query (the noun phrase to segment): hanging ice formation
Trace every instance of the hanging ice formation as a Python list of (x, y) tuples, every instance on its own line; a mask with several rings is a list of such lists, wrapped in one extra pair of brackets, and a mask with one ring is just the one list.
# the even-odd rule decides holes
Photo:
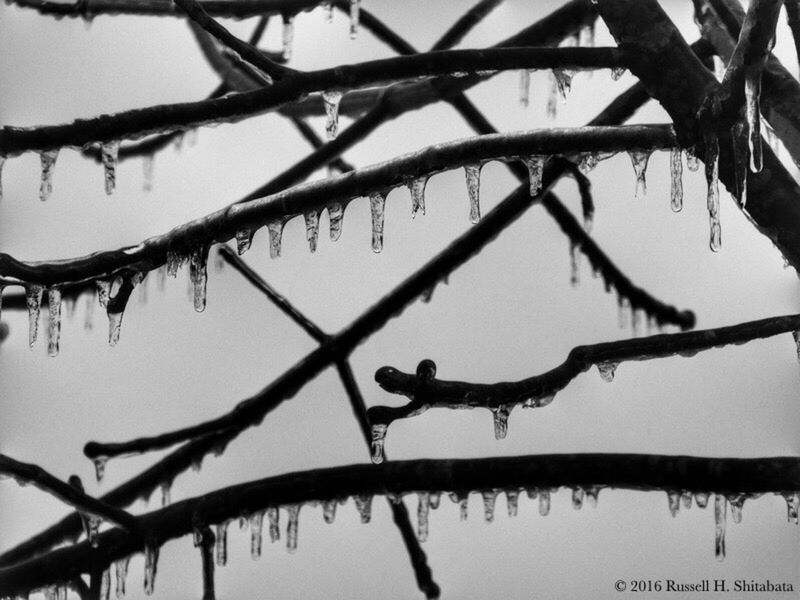
[(344, 206), (340, 203), (332, 203), (327, 207), (329, 218), (330, 239), (334, 242), (338, 240), (341, 234), (343, 222)]
[(566, 97), (571, 88), (571, 83), (574, 72), (569, 70), (556, 68), (551, 71), (553, 83), (547, 105), (547, 116), (555, 119), (557, 111), (558, 96), (561, 97), (562, 103), (566, 103)]
[(377, 423), (371, 425), (371, 459), (374, 464), (381, 464), (384, 460), (384, 451), (385, 439), (388, 428), (387, 424)]
[(681, 158), (682, 152), (680, 148), (672, 148), (670, 154), (670, 172), (671, 186), (670, 190), (671, 204), (671, 209), (675, 212), (681, 211), (683, 203), (682, 170), (682, 160)]
[(426, 491), (422, 492), (418, 492), (417, 525), (417, 538), (419, 542), (423, 542), (427, 541), (429, 530), (430, 493)]
[(585, 493), (583, 487), (575, 487), (572, 491), (572, 505), (574, 510), (580, 510), (583, 505)]
[(101, 583), (99, 593), (99, 600), (110, 600), (110, 571), (106, 568), (101, 575)]
[(615, 374), (616, 369), (620, 362), (608, 361), (604, 361), (596, 364), (599, 373), (604, 382), (610, 383), (613, 382)]
[(333, 499), (331, 500), (325, 500), (321, 502), (323, 510), (323, 519), (326, 524), (331, 524), (334, 522), (335, 518), (337, 504), (337, 500)]
[(517, 516), (518, 512), (518, 506), (519, 490), (514, 489), (505, 491), (508, 516), (513, 517)]
[(757, 173), (761, 171), (763, 164), (761, 140), (760, 125), (760, 104), (761, 70), (757, 68), (746, 68), (745, 73), (745, 110), (748, 127), (748, 133), (750, 156), (750, 168), (752, 172)]
[(283, 59), (288, 62), (291, 58), (294, 34), (294, 15), (283, 15), (282, 42), (282, 49)]
[(686, 156), (686, 160), (687, 168), (691, 171), (698, 171), (700, 164), (699, 158), (694, 154), (694, 152), (692, 148), (685, 149)]
[(726, 496), (719, 494), (715, 494), (715, 504), (714, 508), (715, 514), (715, 555), (718, 561), (722, 561), (725, 557), (726, 551), (725, 545), (726, 523), (727, 501)]
[(191, 253), (189, 262), (190, 278), (193, 290), (193, 303), (195, 311), (199, 312), (203, 312), (206, 307), (207, 275), (207, 269), (208, 247), (197, 247)]
[(227, 533), (231, 520), (228, 519), (216, 525), (215, 552), (215, 559), (216, 565), (221, 567), (226, 565), (227, 561)]
[(39, 197), (41, 201), (46, 201), (50, 196), (52, 192), (52, 183), (54, 170), (59, 151), (58, 149), (53, 149), (40, 152), (41, 173), (41, 177)]
[(281, 246), (284, 224), (282, 220), (278, 221), (271, 221), (267, 226), (269, 236), (270, 254), (270, 258), (274, 259), (280, 257), (281, 253)]
[(539, 503), (538, 509), (541, 516), (547, 516), (550, 511), (551, 501), (551, 497), (550, 490), (543, 489), (538, 491), (538, 495)]
[(361, 0), (350, 0), (350, 35), (351, 39), (355, 39), (358, 33), (360, 17), (360, 4)]
[(535, 197), (541, 192), (544, 166), (547, 156), (537, 155), (532, 155), (522, 160), (528, 169), (529, 179), (529, 192), (531, 197)]
[(251, 247), (254, 232), (248, 228), (237, 230), (235, 235), (237, 247), (237, 254), (241, 256)]
[(581, 254), (580, 249), (580, 245), (571, 240), (570, 243), (570, 282), (573, 287), (576, 287), (579, 283), (579, 278), (580, 258)]
[(719, 192), (718, 171), (718, 163), (719, 151), (718, 140), (715, 135), (710, 135), (706, 141), (706, 151), (705, 170), (708, 187), (707, 202), (707, 206), (709, 214), (710, 228), (710, 237), (709, 246), (712, 251), (717, 252), (721, 249), (721, 228), (719, 211), (720, 209)]
[(678, 515), (680, 508), (681, 493), (678, 491), (672, 490), (667, 492), (668, 504), (670, 515), (674, 518)]
[(152, 191), (154, 164), (154, 155), (150, 154), (144, 157), (142, 162), (143, 174), (143, 178), (142, 189), (144, 192), (148, 192)]
[(117, 599), (124, 598), (126, 591), (126, 579), (131, 556), (129, 556), (114, 562), (114, 566), (116, 579), (116, 589), (115, 594)]
[(611, 77), (613, 81), (618, 81), (625, 73), (627, 69), (624, 67), (616, 67), (611, 70)]
[(475, 224), (479, 222), (480, 218), (480, 210), (479, 199), (481, 164), (469, 164), (464, 166), (467, 187), (470, 207), (469, 219), (471, 223)]
[(264, 511), (258, 511), (249, 516), (249, 520), (251, 536), (251, 557), (254, 561), (261, 556), (262, 548), (262, 535)]
[(372, 495), (366, 494), (368, 495), (357, 495), (353, 497), (356, 508), (359, 514), (361, 523), (366, 524), (370, 522), (371, 516)]
[(287, 530), (287, 551), (291, 553), (296, 552), (298, 541), (298, 530), (299, 512), (302, 505), (295, 504), (287, 506), (288, 517)]
[(338, 133), (339, 113), (339, 106), (343, 93), (338, 90), (329, 90), (322, 92), (322, 97), (326, 115), (326, 131), (328, 139), (335, 139)]
[(161, 495), (161, 504), (163, 508), (171, 504), (171, 493), (172, 481), (166, 481), (161, 483), (160, 487)]
[(529, 107), (530, 91), (530, 71), (526, 69), (520, 69), (519, 90), (519, 98), (520, 104), (524, 107)]
[(590, 48), (595, 46), (595, 22), (593, 21), (590, 23), (582, 26), (579, 32), (578, 46)]
[(694, 495), (694, 500), (697, 507), (703, 509), (707, 507), (710, 495), (709, 493), (703, 492), (696, 492)]
[(311, 252), (314, 253), (316, 250), (318, 238), (319, 226), (319, 212), (315, 211), (312, 211), (304, 214), (304, 219), (306, 231), (306, 238)]
[(101, 145), (101, 157), (104, 170), (104, 179), (105, 193), (109, 195), (113, 194), (116, 183), (116, 169), (118, 161), (118, 154), (120, 146), (120, 142), (116, 140)]
[(144, 591), (146, 595), (152, 595), (154, 590), (154, 585), (157, 569), (157, 564), (159, 552), (159, 546), (153, 542), (150, 541), (145, 544), (145, 562), (144, 585)]
[(29, 345), (32, 349), (38, 337), (38, 328), (40, 313), (41, 302), (44, 288), (39, 285), (33, 284), (26, 287), (26, 302), (29, 320)]
[(506, 404), (491, 408), (493, 416), (494, 431), (495, 439), (503, 439), (507, 436), (508, 426), (508, 420), (513, 404)]
[(735, 494), (727, 497), (728, 503), (730, 507), (731, 515), (732, 519), (735, 524), (741, 523), (742, 519), (742, 515), (743, 505), (747, 497), (745, 494)]
[(485, 490), (481, 492), (483, 501), (484, 511), (484, 515), (486, 522), (492, 522), (494, 519), (494, 512), (496, 500), (498, 493), (496, 490)]
[(785, 493), (783, 495), (787, 504), (787, 522), (796, 524), (800, 523), (800, 519), (799, 515), (800, 511), (800, 494), (796, 493)]
[(735, 193), (735, 198), (743, 208), (746, 204), (747, 186), (747, 176), (750, 169), (749, 164), (750, 151), (747, 149), (749, 144), (747, 126), (743, 121), (739, 120), (731, 127), (731, 137), (733, 153), (734, 173), (734, 178), (736, 186)]
[(93, 464), (95, 468), (96, 482), (101, 483), (104, 476), (105, 471), (105, 467), (108, 460), (108, 456), (97, 456), (92, 459)]
[(371, 213), (372, 235), (372, 252), (379, 253), (383, 248), (384, 216), (386, 195), (384, 193), (378, 192), (374, 192), (369, 195)]
[(638, 199), (645, 195), (647, 190), (646, 183), (646, 171), (651, 151), (629, 151), (636, 178), (635, 198)]
[(428, 179), (427, 175), (422, 177), (413, 178), (407, 181), (406, 184), (410, 191), (412, 202), (412, 218), (414, 218), (419, 210), (424, 215), (426, 214), (425, 195), (425, 191)]
[(280, 535), (279, 524), (279, 509), (276, 507), (269, 507), (266, 512), (269, 528), (270, 541), (273, 543), (279, 540)]

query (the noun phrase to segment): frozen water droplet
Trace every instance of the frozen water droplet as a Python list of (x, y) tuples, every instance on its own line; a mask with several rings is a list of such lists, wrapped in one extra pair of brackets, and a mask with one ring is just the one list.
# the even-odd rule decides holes
[(582, 487), (575, 487), (572, 491), (572, 503), (573, 509), (578, 510), (582, 509), (584, 498), (585, 492)]
[(507, 490), (505, 491), (508, 516), (513, 517), (517, 516), (518, 512), (518, 506), (519, 490)]
[(332, 524), (334, 521), (336, 512), (337, 502), (334, 498), (334, 500), (330, 500), (322, 501), (323, 514), (323, 518), (326, 524)]
[(306, 237), (311, 253), (315, 252), (317, 246), (319, 226), (319, 213), (315, 211), (304, 213), (304, 218), (306, 230)]
[(372, 495), (356, 495), (353, 499), (358, 512), (360, 516), (361, 523), (366, 524), (370, 522), (371, 518)]
[(280, 535), (279, 530), (279, 511), (277, 507), (268, 507), (266, 513), (267, 517), (269, 526), (269, 530), (270, 540), (273, 543), (279, 540)]
[(258, 559), (261, 555), (262, 549), (262, 535), (264, 511), (258, 511), (251, 515), (249, 519), (251, 536), (251, 558), (254, 560)]
[(598, 502), (598, 497), (600, 489), (598, 486), (592, 486), (584, 488), (586, 501), (588, 502), (589, 506), (593, 508), (597, 508)]
[(107, 308), (110, 294), (111, 285), (111, 281), (101, 280), (96, 280), (96, 285), (98, 300), (99, 305), (103, 308)]
[(527, 489), (526, 490), (526, 495), (527, 495), (529, 499), (536, 499), (538, 496), (538, 489), (536, 488), (529, 488)]
[(207, 267), (208, 247), (198, 247), (192, 251), (189, 262), (190, 278), (193, 290), (193, 303), (195, 311), (199, 312), (203, 312), (206, 307), (207, 275)]
[(530, 71), (526, 69), (520, 70), (519, 89), (519, 98), (520, 104), (524, 107), (529, 107), (530, 91)]
[(237, 253), (241, 256), (248, 250), (250, 249), (252, 242), (254, 232), (252, 230), (245, 228), (247, 229), (241, 229), (236, 232)]
[(707, 507), (709, 498), (709, 493), (703, 492), (696, 492), (694, 495), (695, 505), (696, 503), (697, 507), (703, 509)]
[(494, 513), (496, 500), (498, 493), (496, 490), (485, 490), (481, 492), (483, 501), (484, 511), (484, 515), (486, 522), (492, 522), (494, 519)]
[(142, 188), (144, 192), (152, 192), (154, 165), (154, 156), (151, 154), (145, 156), (142, 163), (143, 173), (143, 179)]
[(460, 520), (463, 521), (467, 520), (468, 514), (468, 492), (450, 492), (448, 495), (451, 500), (459, 505)]
[(157, 571), (157, 564), (159, 552), (159, 546), (153, 542), (150, 541), (145, 543), (145, 562), (144, 585), (144, 591), (146, 595), (152, 595), (154, 590), (154, 584)]
[(746, 111), (745, 109), (749, 135), (748, 135), (750, 155), (750, 168), (752, 172), (757, 173), (761, 171), (763, 166), (760, 126), (761, 117), (760, 114), (760, 104), (761, 70), (756, 67), (752, 67), (745, 70), (745, 99)]
[(284, 15), (283, 17), (282, 40), (282, 51), (284, 61), (289, 61), (292, 54), (292, 50), (294, 34), (294, 16)]
[(231, 520), (229, 519), (216, 525), (215, 552), (215, 561), (217, 565), (221, 567), (226, 565), (227, 561), (227, 533)]
[(164, 507), (171, 505), (171, 493), (172, 481), (166, 481), (161, 483), (160, 487), (161, 495), (161, 506)]
[(787, 520), (791, 523), (798, 524), (800, 521), (799, 512), (800, 514), (800, 494), (796, 493), (784, 493), (783, 495), (787, 504)]
[(418, 495), (417, 522), (417, 538), (419, 542), (423, 542), (427, 541), (429, 532), (429, 522), (430, 500), (430, 496), (429, 492), (419, 492)]
[(290, 554), (296, 552), (298, 541), (298, 532), (299, 512), (302, 505), (294, 504), (286, 507), (288, 512), (287, 533), (287, 550)]
[(55, 165), (59, 151), (58, 149), (43, 151), (40, 153), (41, 173), (41, 178), (39, 195), (40, 201), (47, 201), (52, 192), (52, 184)]
[(350, 35), (351, 39), (355, 39), (358, 33), (360, 17), (360, 0), (350, 0)]
[(693, 497), (692, 493), (688, 491), (684, 491), (681, 495), (682, 503), (684, 508), (689, 509), (692, 507), (692, 501)]
[(57, 356), (59, 352), (59, 344), (61, 328), (61, 310), (62, 298), (61, 291), (57, 288), (49, 288), (48, 293), (49, 321), (48, 324), (48, 356), (53, 357)]
[(433, 510), (437, 510), (440, 504), (441, 492), (436, 492), (430, 492), (429, 499), (430, 508)]
[(667, 491), (668, 500), (668, 504), (670, 515), (674, 518), (676, 517), (679, 511), (680, 507), (680, 502), (681, 496), (680, 492), (676, 491)]
[(625, 73), (627, 69), (624, 67), (618, 67), (611, 69), (611, 77), (613, 81), (618, 81)]
[(32, 284), (26, 287), (26, 302), (29, 319), (29, 346), (32, 348), (38, 337), (38, 328), (40, 312), (41, 302), (43, 294), (43, 286)]
[(92, 459), (95, 468), (96, 482), (101, 483), (104, 476), (105, 471), (105, 467), (108, 460), (108, 456), (99, 456)]
[(719, 151), (718, 140), (716, 136), (710, 135), (706, 141), (706, 151), (705, 170), (708, 187), (707, 202), (707, 208), (709, 213), (710, 227), (710, 239), (709, 246), (712, 251), (717, 252), (721, 249), (721, 230), (719, 212), (720, 208), (719, 193), (718, 170), (718, 161)]
[(116, 581), (116, 587), (115, 594), (118, 599), (125, 597), (126, 587), (126, 579), (131, 556), (129, 556), (114, 562)]
[(528, 169), (529, 179), (529, 192), (532, 197), (538, 196), (542, 188), (542, 182), (544, 166), (547, 157), (540, 155), (532, 155), (522, 160)]
[(464, 166), (468, 193), (470, 206), (470, 222), (474, 224), (479, 222), (480, 218), (480, 210), (479, 199), (481, 164), (470, 164)]
[(573, 287), (575, 287), (579, 284), (580, 262), (581, 253), (580, 250), (580, 245), (570, 240), (570, 282)]
[(86, 534), (91, 546), (96, 548), (99, 543), (99, 529), (102, 522), (102, 518), (92, 515), (87, 515), (85, 520)]
[(269, 235), (270, 251), (270, 258), (274, 259), (279, 257), (281, 254), (281, 244), (284, 225), (283, 221), (273, 221), (268, 223), (267, 227)]
[(384, 215), (385, 205), (385, 195), (379, 192), (374, 192), (369, 196), (371, 213), (372, 233), (372, 248), (373, 252), (377, 253), (381, 252), (383, 245)]
[(384, 451), (385, 439), (388, 428), (387, 424), (377, 423), (371, 424), (371, 459), (374, 464), (381, 464), (384, 460)]
[(620, 362), (609, 361), (605, 361), (597, 364), (597, 368), (599, 373), (604, 382), (610, 383), (613, 382), (615, 374), (616, 369)]
[(636, 178), (635, 198), (638, 199), (645, 195), (647, 190), (646, 185), (646, 171), (651, 151), (629, 151), (629, 155), (631, 159)]
[(118, 154), (120, 146), (120, 142), (116, 140), (101, 145), (101, 155), (104, 172), (104, 177), (105, 193), (109, 195), (113, 194), (116, 183), (116, 168), (118, 161)]
[(493, 416), (494, 429), (495, 439), (503, 439), (507, 436), (508, 428), (508, 420), (513, 404), (506, 405), (499, 405), (501, 406), (491, 408)]
[(742, 519), (742, 513), (743, 505), (747, 497), (745, 494), (736, 494), (726, 497), (730, 506), (731, 516), (734, 523), (737, 524), (741, 523)]
[(670, 154), (671, 192), (670, 190), (671, 204), (671, 209), (675, 212), (681, 211), (683, 203), (682, 170), (682, 160), (681, 156), (682, 152), (680, 148), (672, 148)]
[(724, 495), (716, 494), (715, 499), (715, 556), (718, 561), (722, 561), (725, 557), (726, 552), (725, 543), (726, 524), (727, 500)]
[(546, 516), (550, 513), (551, 499), (551, 495), (549, 490), (542, 489), (544, 490), (539, 490), (538, 496), (539, 500), (539, 505), (538, 509), (541, 516)]
[(413, 178), (407, 181), (406, 184), (410, 191), (412, 202), (412, 218), (416, 216), (416, 214), (419, 210), (424, 216), (426, 214), (425, 195), (425, 191), (428, 179), (427, 175), (421, 177)]
[(338, 90), (330, 90), (322, 92), (322, 96), (326, 115), (326, 132), (329, 139), (336, 139), (338, 132), (339, 110), (339, 106), (343, 93)]
[(694, 149), (686, 149), (686, 160), (687, 168), (691, 171), (698, 171), (700, 164), (699, 158), (694, 154)]
[(343, 221), (344, 207), (339, 203), (333, 203), (327, 207), (329, 215), (330, 239), (334, 242), (338, 240), (341, 234)]

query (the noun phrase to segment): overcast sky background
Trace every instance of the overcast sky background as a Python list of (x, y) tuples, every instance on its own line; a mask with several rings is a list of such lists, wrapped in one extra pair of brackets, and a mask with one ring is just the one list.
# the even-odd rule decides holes
[[(110, 461), (102, 486), (81, 451), (86, 440), (119, 441), (173, 429), (222, 414), (261, 388), (315, 347), (312, 341), (230, 268), (217, 273), (210, 264), (207, 311), (196, 315), (187, 296), (185, 270), (161, 292), (151, 275), (146, 298), (134, 291), (117, 347), (108, 347), (106, 317), (96, 306), (91, 330), (84, 329), (85, 300), (79, 301), (74, 318), (63, 323), (60, 356), (48, 359), (44, 337), (29, 352), (25, 314), (4, 312), (11, 333), (0, 350), (4, 392), (0, 397), (0, 447), (13, 458), (39, 464), (63, 479), (77, 472), (91, 494), (102, 494), (154, 462), (156, 456)], [(629, 452), (751, 457), (798, 454), (800, 422), (797, 398), (799, 366), (789, 334), (686, 358), (622, 364), (612, 385), (603, 382), (594, 369), (579, 377), (544, 410), (512, 412), (507, 440), (495, 441), (490, 411), (433, 411), (391, 425), (385, 449), (393, 459), (495, 456), (563, 452)], [(470, 520), (459, 523), (457, 506), (445, 498), (431, 517), (426, 552), (444, 597), (624, 597), (612, 589), (615, 579), (768, 579), (800, 586), (799, 529), (786, 523), (785, 501), (771, 495), (745, 503), (743, 523), (728, 525), (726, 561), (714, 560), (714, 508), (684, 510), (673, 520), (664, 493), (602, 491), (597, 509), (572, 510), (568, 489), (554, 495), (550, 516), (539, 517), (536, 502), (521, 498), (519, 516), (508, 519), (500, 497), (494, 524), (485, 524), (479, 495), (470, 496)], [(543, 209), (534, 207), (434, 293), (432, 303), (417, 302), (354, 353), (352, 363), (368, 405), (403, 402), (379, 389), (372, 376), (384, 364), (412, 372), (422, 357), (436, 360), (441, 378), (485, 382), (521, 379), (558, 365), (573, 346), (630, 337), (630, 328), (618, 329), (616, 300), (583, 262), (579, 287), (570, 286), (569, 242)], [(39, 157), (32, 153), (6, 161), (0, 210), (0, 250), (25, 260), (65, 258), (136, 243), (234, 201), (300, 159), (309, 149), (281, 116), (265, 115), (236, 124), (200, 129), (196, 142), (156, 155), (152, 192), (142, 192), (142, 160), (121, 164), (116, 194), (105, 197), (102, 168), (67, 148), (58, 156), (51, 199), (39, 202)], [(631, 280), (664, 301), (696, 312), (700, 329), (799, 311), (798, 280), (769, 241), (755, 230), (723, 192), (723, 249), (716, 255), (709, 250), (703, 174), (684, 171), (685, 209), (674, 215), (669, 208), (668, 152), (658, 152), (649, 160), (647, 197), (634, 200), (634, 174), (626, 154), (603, 162), (591, 175), (597, 209), (593, 236)], [(56, 124), (105, 112), (203, 98), (217, 84), (184, 23), (175, 19), (99, 17), (89, 26), (3, 5), (0, 14), (0, 124), (11, 125)], [(368, 199), (355, 200), (347, 209), (341, 240), (327, 240), (327, 216), (323, 216), (317, 253), (309, 254), (301, 218), (286, 224), (282, 258), (270, 261), (266, 231), (260, 231), (245, 259), (323, 329), (335, 333), (471, 225), (462, 170), (437, 175), (427, 184), (427, 215), (411, 220), (408, 190), (396, 189), (387, 199), (384, 252), (371, 253)], [(218, 598), (419, 598), (407, 557), (385, 501), (375, 499), (371, 525), (361, 525), (352, 501), (339, 509), (335, 524), (325, 525), (319, 507), (301, 510), (298, 553), (288, 555), (283, 538), (254, 563), (249, 556), (249, 533), (230, 526), (228, 566), (216, 569)], [(173, 502), (227, 485), (296, 470), (366, 462), (368, 455), (335, 372), (327, 371), (231, 445), (223, 457), (205, 459), (202, 472), (181, 475), (172, 489)], [(551, 85), (547, 72), (533, 75), (530, 108), (519, 106), (517, 73), (505, 73), (467, 93), (501, 131), (582, 124), (635, 81), (628, 73), (616, 83), (602, 71), (577, 77), (554, 122), (544, 112)], [(471, 133), (452, 108), (438, 104), (395, 119), (345, 156), (362, 166)], [(392, 55), (365, 30), (352, 42), (342, 13), (328, 26), (321, 10), (297, 16), (292, 67), (308, 69)], [(368, 1), (364, 5), (420, 49), (426, 49), (467, 7), (462, 1)], [(0, 551), (13, 546), (66, 513), (64, 506), (37, 490), (0, 481)], [(200, 557), (188, 537), (162, 547), (154, 597), (197, 598), (201, 592)], [(461, 45), (480, 48), (507, 37), (561, 3), (507, 1)], [(492, 162), (483, 169), (481, 197), (484, 215), (516, 185), (504, 166)], [(697, 38), (689, 1), (662, 2), (690, 42)], [(128, 598), (142, 598), (142, 556), (129, 565)], [(791, 71), (797, 72), (787, 28), (782, 18), (778, 51)], [(555, 190), (577, 215), (581, 207), (573, 181), (564, 181)], [(651, 102), (634, 121), (665, 122), (664, 112)], [(262, 47), (279, 49), (280, 27), (273, 19)], [(255, 22), (230, 25), (245, 38)], [(614, 43), (601, 24), (597, 43)], [(416, 497), (405, 497), (415, 515)], [(323, 134), (323, 118), (312, 123)]]

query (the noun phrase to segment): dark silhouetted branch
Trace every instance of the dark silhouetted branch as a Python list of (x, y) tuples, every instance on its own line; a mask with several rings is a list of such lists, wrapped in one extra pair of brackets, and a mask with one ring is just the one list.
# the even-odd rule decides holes
[(431, 51), (443, 50), (455, 47), (465, 36), (502, 2), (502, 0), (480, 0), (452, 25), (431, 48)]

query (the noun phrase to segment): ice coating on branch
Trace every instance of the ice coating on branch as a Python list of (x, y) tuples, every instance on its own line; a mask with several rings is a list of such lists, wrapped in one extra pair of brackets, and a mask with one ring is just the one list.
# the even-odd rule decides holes
[(522, 160), (524, 163), (528, 170), (529, 178), (529, 192), (532, 197), (538, 196), (542, 188), (542, 182), (544, 166), (547, 157), (540, 155), (532, 155)]
[(787, 504), (787, 519), (789, 523), (799, 524), (800, 520), (799, 514), (800, 512), (800, 494), (796, 493), (785, 493), (783, 495)]
[(48, 292), (49, 322), (48, 320), (48, 356), (53, 357), (57, 356), (59, 352), (59, 344), (61, 328), (61, 308), (62, 300), (61, 291), (57, 288), (50, 288)]
[(519, 84), (519, 98), (520, 104), (524, 107), (528, 107), (530, 98), (530, 71), (526, 69), (522, 69), (518, 72), (520, 73)]
[(572, 491), (572, 505), (574, 510), (579, 510), (582, 508), (584, 499), (585, 492), (582, 487), (575, 487)]
[(543, 489), (538, 491), (539, 504), (538, 508), (540, 516), (546, 516), (550, 513), (551, 499), (551, 495), (549, 490)]
[(726, 552), (725, 543), (727, 503), (726, 496), (719, 494), (715, 494), (715, 504), (714, 508), (715, 518), (715, 556), (718, 561), (722, 561), (725, 557)]
[(40, 156), (41, 172), (39, 197), (41, 201), (46, 201), (52, 193), (52, 183), (54, 170), (59, 151), (58, 149), (41, 151)]
[(745, 494), (735, 494), (727, 497), (730, 508), (732, 520), (736, 525), (742, 522), (742, 513), (743, 505), (747, 497)]
[(114, 562), (116, 581), (116, 588), (115, 592), (116, 598), (120, 599), (125, 596), (126, 588), (126, 579), (131, 556), (129, 556)]
[(355, 39), (358, 33), (360, 17), (360, 6), (361, 0), (350, 0), (350, 35), (351, 39)]
[(274, 259), (279, 257), (281, 254), (281, 248), (282, 236), (284, 225), (283, 221), (271, 221), (267, 226), (269, 236), (270, 258)]
[(366, 524), (370, 522), (371, 518), (372, 495), (357, 495), (353, 497), (356, 508), (359, 514), (361, 523)]
[(338, 240), (341, 234), (343, 221), (344, 208), (341, 203), (332, 203), (327, 208), (329, 215), (330, 239), (334, 242)]
[(752, 172), (757, 173), (762, 170), (763, 164), (761, 141), (760, 124), (761, 119), (760, 112), (760, 107), (761, 69), (751, 67), (745, 70), (745, 111), (748, 128), (748, 136), (750, 156), (750, 168)]
[(26, 303), (28, 312), (29, 324), (29, 346), (32, 348), (36, 341), (38, 336), (38, 330), (41, 302), (44, 288), (39, 285), (33, 284), (26, 287)]
[(254, 560), (258, 559), (261, 555), (262, 551), (262, 535), (264, 511), (258, 511), (250, 515), (249, 519), (251, 538), (251, 558)]
[(417, 523), (417, 528), (416, 535), (419, 542), (427, 542), (429, 531), (430, 493), (426, 491), (424, 492), (418, 492)]
[(491, 489), (482, 491), (481, 493), (483, 501), (484, 511), (484, 515), (486, 522), (492, 522), (494, 519), (494, 514), (496, 499), (499, 493), (495, 490)]
[(374, 464), (381, 464), (384, 460), (384, 451), (385, 439), (388, 428), (387, 424), (377, 423), (371, 424), (371, 459)]
[(283, 16), (282, 39), (282, 53), (284, 61), (288, 61), (291, 59), (294, 33), (294, 16), (285, 15)]
[(269, 528), (270, 541), (273, 543), (279, 540), (280, 535), (279, 528), (279, 511), (277, 507), (269, 507), (266, 512)]
[(239, 256), (243, 255), (246, 251), (250, 249), (252, 242), (254, 232), (248, 228), (237, 230), (235, 235), (236, 239), (237, 248), (237, 252)]
[(322, 92), (322, 97), (326, 115), (326, 131), (328, 139), (334, 139), (337, 137), (339, 124), (339, 106), (343, 93), (338, 90), (328, 90)]
[(315, 211), (312, 211), (304, 214), (304, 219), (306, 230), (306, 238), (309, 245), (309, 248), (312, 253), (316, 252), (319, 229), (319, 213)]
[(326, 524), (332, 524), (334, 521), (336, 512), (337, 502), (334, 498), (333, 500), (325, 500), (321, 502), (323, 510), (323, 518)]
[(372, 239), (371, 243), (373, 252), (380, 253), (383, 248), (384, 216), (386, 195), (379, 192), (374, 192), (369, 195), (370, 204), (372, 233)]
[(615, 374), (616, 369), (620, 362), (609, 361), (605, 361), (596, 364), (599, 373), (604, 382), (610, 383), (613, 382)]
[(716, 136), (712, 134), (706, 141), (706, 149), (705, 172), (708, 186), (707, 201), (707, 208), (709, 213), (710, 229), (710, 237), (709, 246), (712, 251), (717, 252), (721, 249), (721, 229), (719, 213), (720, 209), (718, 173), (718, 163), (719, 151), (718, 140)]
[(646, 171), (651, 151), (634, 151), (632, 150), (628, 152), (631, 159), (636, 178), (635, 197), (637, 200), (647, 193), (646, 180)]
[(227, 533), (231, 520), (229, 519), (216, 525), (215, 552), (215, 559), (216, 565), (221, 567), (226, 565), (227, 561)]
[(150, 154), (143, 157), (142, 167), (143, 171), (142, 189), (144, 192), (148, 192), (152, 191), (154, 164), (154, 155)]
[(413, 178), (407, 181), (406, 184), (410, 191), (412, 202), (412, 218), (414, 218), (419, 210), (424, 215), (426, 214), (425, 195), (425, 191), (428, 179), (427, 175), (422, 177)]
[(680, 148), (672, 148), (670, 154), (670, 172), (671, 186), (670, 190), (671, 208), (675, 213), (681, 211), (683, 203), (682, 168), (682, 152)]
[(116, 140), (101, 144), (101, 157), (104, 170), (104, 179), (105, 193), (109, 195), (113, 194), (116, 183), (116, 169), (118, 161), (118, 154), (120, 146), (120, 141)]
[(286, 507), (288, 512), (287, 533), (287, 550), (290, 554), (296, 552), (298, 541), (298, 532), (299, 512), (302, 505), (294, 504)]
[(680, 508), (681, 493), (678, 491), (671, 490), (667, 492), (668, 500), (668, 506), (670, 514), (674, 518), (678, 515)]
[(480, 210), (479, 199), (481, 164), (469, 164), (464, 166), (470, 207), (470, 222), (474, 224), (479, 222), (480, 218)]
[(159, 546), (151, 541), (145, 542), (145, 561), (144, 584), (144, 591), (146, 595), (152, 595), (154, 590), (154, 584), (157, 571), (157, 564), (159, 552)]
[(491, 408), (493, 416), (494, 431), (495, 439), (503, 439), (507, 436), (508, 428), (508, 420), (513, 404), (506, 404)]

